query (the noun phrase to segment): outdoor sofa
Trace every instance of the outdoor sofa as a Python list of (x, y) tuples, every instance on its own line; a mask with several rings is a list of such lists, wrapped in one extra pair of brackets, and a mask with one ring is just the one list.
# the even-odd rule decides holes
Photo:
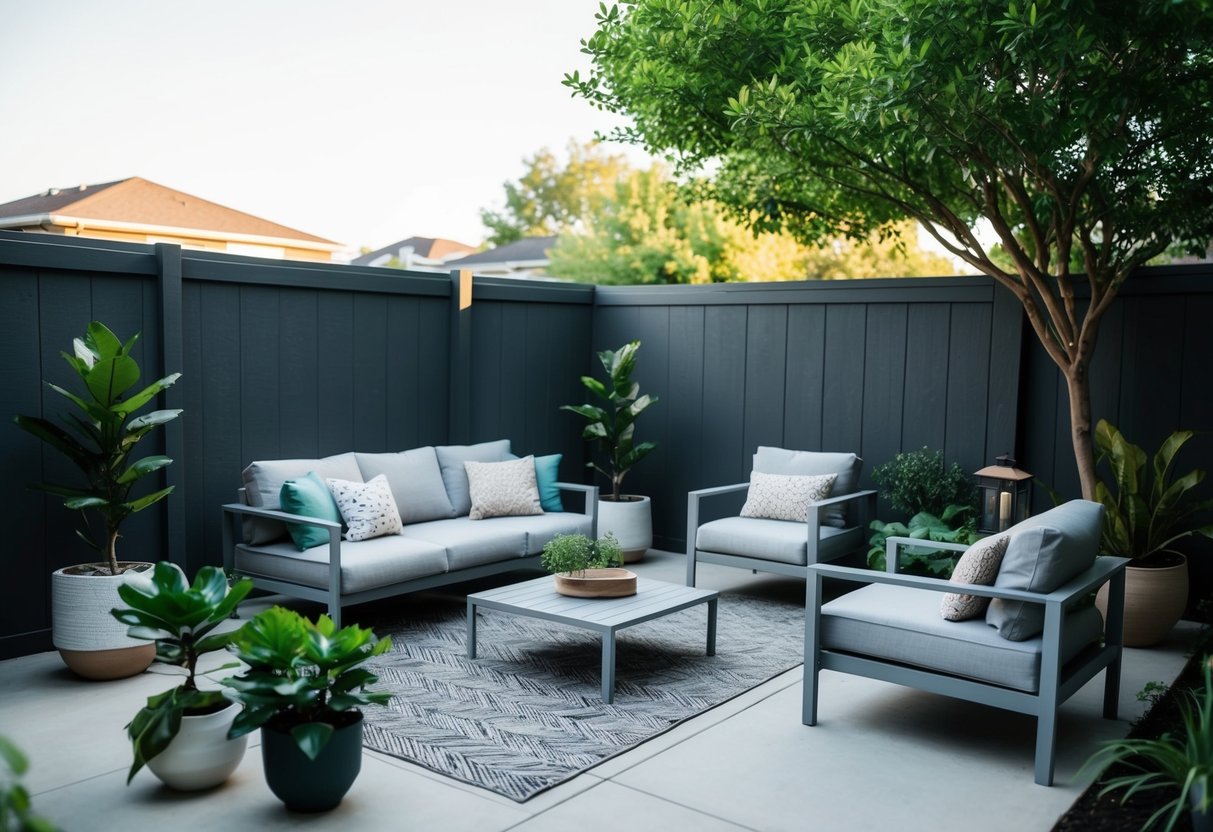
[[(427, 446), (396, 453), (345, 453), (318, 459), (257, 460), (244, 469), (239, 502), (223, 505), (223, 563), (231, 575), (253, 579), (255, 587), (284, 595), (327, 603), (328, 614), (340, 625), (341, 607), (509, 571), (540, 568), (540, 554), (545, 544), (558, 534), (581, 533), (593, 537), (597, 526), (597, 487), (554, 481), (559, 456), (541, 457), (536, 463), (535, 481), (547, 511), (476, 519), (466, 464), (514, 462), (514, 472), (522, 461), (511, 452), (509, 439), (466, 446)], [(344, 539), (342, 521), (289, 513), (282, 508), (283, 485), (290, 479), (293, 487), (309, 477), (321, 482), (367, 483), (382, 475), (389, 487), (402, 525), (400, 532), (358, 540)], [(563, 510), (560, 492), (581, 492), (583, 511)], [(288, 521), (314, 544), (301, 549), (287, 528)], [(497, 481), (481, 477), (481, 493)]]

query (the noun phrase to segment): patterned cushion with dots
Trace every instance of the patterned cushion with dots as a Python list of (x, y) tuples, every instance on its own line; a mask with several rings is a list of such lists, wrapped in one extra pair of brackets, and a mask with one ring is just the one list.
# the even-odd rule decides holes
[(325, 480), (348, 528), (344, 536), (347, 541), (358, 541), (399, 533), (403, 530), (400, 515), (386, 477), (381, 474), (364, 483), (330, 478)]

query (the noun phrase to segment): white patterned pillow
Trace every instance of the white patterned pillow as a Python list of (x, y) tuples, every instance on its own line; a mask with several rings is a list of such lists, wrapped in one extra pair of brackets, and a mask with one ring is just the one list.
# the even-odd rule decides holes
[(342, 517), (348, 528), (344, 535), (347, 541), (357, 541), (401, 533), (402, 524), (395, 500), (385, 476), (381, 474), (364, 483), (330, 478), (325, 481), (337, 504)]
[(538, 490), (533, 455), (521, 459), (497, 462), (464, 461), (464, 466), (467, 474), (471, 504), (469, 519), (476, 520), (502, 516), (536, 515), (543, 513)]
[(803, 522), (807, 521), (809, 503), (819, 501), (828, 497), (837, 475), (829, 474), (806, 476), (771, 474), (754, 471), (751, 476), (747, 499), (741, 511), (741, 517), (759, 518)]
[[(1008, 533), (981, 539), (970, 546), (959, 559), (950, 578), (950, 582), (993, 586), (997, 576), (1010, 539)], [(941, 615), (947, 621), (962, 621), (978, 617), (986, 611), (991, 599), (986, 597), (955, 593), (945, 593), (941, 600)]]

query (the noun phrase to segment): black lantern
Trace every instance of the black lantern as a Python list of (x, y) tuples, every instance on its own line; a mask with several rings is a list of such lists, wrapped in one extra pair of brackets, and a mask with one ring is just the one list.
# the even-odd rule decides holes
[(1030, 512), (1030, 481), (1034, 476), (1015, 467), (1016, 461), (1008, 455), (996, 457), (996, 464), (975, 472), (981, 497), (978, 533), (994, 533), (1004, 531), (1012, 525), (1027, 518)]

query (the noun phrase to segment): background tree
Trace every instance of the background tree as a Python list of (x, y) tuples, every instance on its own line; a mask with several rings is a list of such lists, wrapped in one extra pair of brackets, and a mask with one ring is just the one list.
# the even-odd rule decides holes
[[(1114, 5), (1087, 0), (642, 0), (600, 12), (597, 31), (583, 44), (594, 65), (591, 76), (568, 75), (564, 82), (597, 106), (630, 116), (634, 126), (622, 136), (676, 156), (685, 172), (711, 162), (715, 197), (761, 228), (789, 228), (805, 241), (840, 235), (860, 240), (890, 221), (913, 217), (953, 254), (1015, 293), (1045, 351), (1065, 375), (1069, 396), (1073, 446), (1084, 498), (1093, 498), (1095, 481), (1088, 370), (1101, 317), (1132, 270), (1175, 243), (1203, 252), (1213, 230), (1213, 17), (1209, 0), (1150, 0)], [(971, 229), (979, 216), (987, 219), (1013, 267), (1000, 264)], [(1086, 280), (1075, 280), (1070, 262), (1079, 255)]]

